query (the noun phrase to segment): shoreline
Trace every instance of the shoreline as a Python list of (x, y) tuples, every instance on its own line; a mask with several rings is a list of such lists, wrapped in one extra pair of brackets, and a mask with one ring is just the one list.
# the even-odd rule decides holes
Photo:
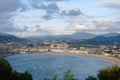
[[(75, 54), (75, 53), (65, 53), (63, 54), (63, 53), (55, 53), (55, 52), (44, 52), (44, 53), (36, 53), (36, 54), (62, 54), (62, 55), (72, 55), (72, 56), (86, 56), (86, 57), (100, 58), (100, 59), (108, 60), (113, 62), (118, 63), (120, 64), (120, 58), (117, 58), (117, 57), (105, 56), (105, 55), (95, 55), (95, 54)], [(34, 54), (34, 53), (30, 53), (30, 54)], [(29, 53), (28, 53), (29, 54)]]
[[(44, 52), (38, 53), (36, 52), (32, 53), (26, 52), (28, 53), (17, 53), (20, 54), (36, 54), (34, 53), (39, 54), (59, 54), (66, 55), (79, 56), (84, 56), (89, 57), (98, 58), (111, 61), (117, 63), (119, 63), (120, 65), (120, 58), (113, 57), (109, 56), (102, 55), (88, 54), (82, 54), (68, 53), (62, 53), (48, 52)], [(3, 56), (6, 57), (16, 55), (18, 54), (11, 54), (9, 55)]]
[(120, 59), (115, 57), (108, 56), (100, 55), (89, 54), (83, 55), (81, 54), (79, 55), (79, 54), (75, 56), (83, 56), (96, 58), (107, 60), (117, 63), (119, 63), (120, 65)]

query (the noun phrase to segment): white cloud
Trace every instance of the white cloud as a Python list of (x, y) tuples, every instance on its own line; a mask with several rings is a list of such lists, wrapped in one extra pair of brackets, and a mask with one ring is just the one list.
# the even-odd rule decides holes
[(69, 25), (66, 29), (72, 31), (81, 31), (94, 29), (96, 28), (94, 26), (90, 26), (88, 27), (87, 25), (75, 23), (73, 24), (74, 23), (70, 24)]
[(108, 20), (100, 20), (98, 21), (92, 21), (91, 23), (85, 24), (73, 23), (69, 24), (66, 28), (66, 30), (71, 31), (75, 31), (88, 32), (95, 33), (96, 34), (97, 33), (102, 34), (100, 33), (113, 32), (120, 32), (120, 25), (119, 27), (120, 23), (119, 24), (120, 21), (115, 21), (115, 22)]
[(17, 31), (11, 32), (7, 32), (5, 33), (13, 34), (20, 37), (27, 37), (34, 36), (38, 36), (51, 35), (53, 33), (52, 30), (44, 28), (43, 30), (41, 27), (37, 26), (35, 27), (27, 27), (26, 31), (18, 32)]
[(120, 1), (118, 0), (106, 0), (101, 2), (100, 2), (96, 4), (95, 5), (95, 6), (100, 7), (104, 7), (110, 9), (114, 9), (119, 10), (120, 8)]

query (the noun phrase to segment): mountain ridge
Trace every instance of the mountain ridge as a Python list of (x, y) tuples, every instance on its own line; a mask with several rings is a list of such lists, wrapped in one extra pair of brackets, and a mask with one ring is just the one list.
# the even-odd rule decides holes
[(79, 32), (75, 32), (77, 33), (74, 33), (70, 35), (53, 35), (39, 36), (32, 36), (27, 38), (27, 39), (32, 40), (37, 40), (35, 41), (39, 40), (37, 41), (42, 40), (76, 40), (85, 39), (89, 39), (93, 38), (97, 36), (101, 36), (108, 37), (116, 36), (120, 35), (120, 33), (110, 33), (98, 35), (91, 33)]
[(120, 44), (120, 35), (116, 36), (107, 37), (103, 36), (97, 36), (93, 38), (85, 40), (84, 42), (83, 40), (83, 43), (95, 45), (111, 45)]
[(25, 39), (17, 37), (13, 35), (2, 33), (0, 31), (0, 42), (4, 43), (5, 42), (9, 42), (14, 41), (15, 42), (24, 41)]
[(96, 35), (91, 33), (77, 32), (71, 35), (51, 35), (41, 36), (37, 36), (29, 37), (26, 39), (33, 40), (74, 40), (87, 39), (95, 37)]

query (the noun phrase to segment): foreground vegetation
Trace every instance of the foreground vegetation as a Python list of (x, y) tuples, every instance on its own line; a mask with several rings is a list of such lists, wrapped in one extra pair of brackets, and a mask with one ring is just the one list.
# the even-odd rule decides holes
[[(4, 60), (6, 59), (0, 58), (0, 80), (32, 80), (32, 76), (27, 72), (20, 73), (12, 69), (12, 68), (8, 62), (9, 61)], [(85, 80), (120, 80), (120, 66), (118, 65), (112, 65), (114, 66), (110, 66), (103, 69), (100, 69), (98, 72), (97, 77), (91, 76), (90, 75), (87, 79), (86, 77)], [(77, 79), (75, 78), (70, 70), (67, 71), (63, 73), (65, 74), (63, 76), (60, 80), (79, 80), (81, 79)], [(59, 80), (57, 75), (56, 75), (51, 79), (47, 79), (47, 78), (43, 80)]]
[(6, 59), (0, 58), (0, 80), (32, 80), (32, 76), (27, 72), (20, 73), (12, 69), (12, 68), (8, 62), (9, 61), (4, 60)]

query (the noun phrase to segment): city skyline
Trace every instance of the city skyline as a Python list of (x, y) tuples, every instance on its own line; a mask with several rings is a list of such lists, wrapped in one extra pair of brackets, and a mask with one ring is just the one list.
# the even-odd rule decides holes
[(118, 0), (89, 0), (85, 1), (81, 0), (10, 0), (12, 1), (6, 0), (0, 0), (0, 32), (8, 33), (9, 34), (13, 34), (20, 37), (38, 36), (49, 35), (58, 35), (71, 34), (77, 32), (84, 32), (97, 34), (108, 33), (120, 33), (120, 10), (119, 12), (120, 6), (120, 1)]

